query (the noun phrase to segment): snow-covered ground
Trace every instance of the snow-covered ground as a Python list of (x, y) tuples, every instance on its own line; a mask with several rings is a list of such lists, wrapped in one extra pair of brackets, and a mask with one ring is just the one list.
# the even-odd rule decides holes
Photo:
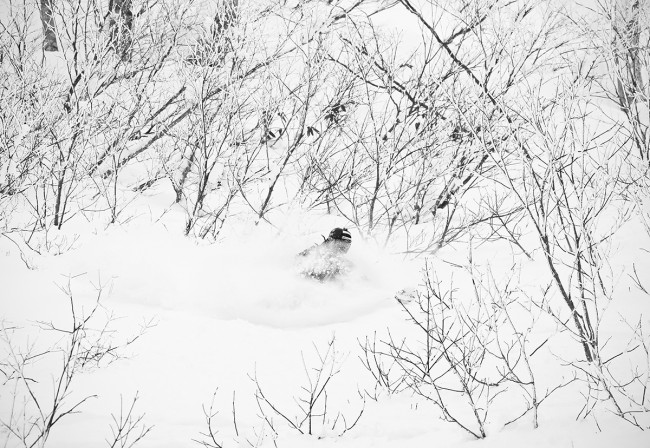
[[(613, 413), (604, 391), (590, 391), (578, 366), (586, 369), (580, 344), (548, 314), (558, 313), (571, 324), (565, 304), (555, 290), (540, 248), (528, 259), (514, 244), (466, 235), (425, 257), (400, 256), (400, 241), (387, 250), (378, 226), (373, 240), (340, 217), (299, 210), (289, 180), (280, 206), (268, 211), (273, 225), (251, 221), (258, 211), (232, 209), (219, 240), (211, 244), (181, 235), (188, 215), (176, 204), (167, 177), (140, 194), (134, 190), (151, 160), (147, 157), (121, 170), (114, 200), (127, 205), (113, 226), (88, 210), (105, 206), (94, 197), (87, 204), (81, 199), (91, 177), (73, 186), (79, 189), (79, 213), (59, 230), (37, 231), (30, 244), (41, 253), (29, 250), (9, 225), (0, 232), (0, 446), (31, 446), (56, 394), (63, 417), (52, 426), (47, 448), (111, 446), (121, 421), (135, 425), (126, 438), (112, 446), (130, 447), (135, 440), (139, 448), (170, 448), (195, 446), (308, 448), (459, 447), (650, 447), (650, 436)], [(525, 341), (539, 401), (539, 427), (534, 429), (532, 411), (513, 423), (531, 401), (529, 376), (521, 358), (517, 368), (524, 384), (504, 380), (499, 386), (488, 386), (491, 402), (479, 395), (478, 414), (489, 411), (485, 423), (486, 438), (478, 440), (417, 391), (418, 384), (401, 383), (394, 394), (379, 385), (364, 363), (368, 343), (385, 352), (387, 340), (412, 351), (404, 359), (426, 350), (421, 329), (409, 321), (406, 309), (417, 312), (414, 291), (425, 291), (423, 271), (427, 265), (447, 295), (455, 297), (469, 321), (448, 320), (449, 325), (472, 325), (471, 317), (486, 319), (476, 329), (488, 333), (487, 339), (506, 333), (506, 345), (518, 337)], [(633, 330), (650, 327), (650, 279), (650, 236), (639, 221), (639, 209), (611, 240), (610, 258), (597, 267), (607, 274), (605, 288), (615, 300), (595, 307), (603, 359), (616, 355), (612, 375), (640, 401), (638, 419), (650, 429), (649, 360), (642, 348), (650, 346), (647, 333), (632, 341)], [(353, 270), (343, 279), (323, 283), (301, 277), (296, 253), (318, 242), (335, 226), (350, 226), (353, 242), (348, 256)], [(397, 27), (410, 52), (422, 30), (410, 13), (389, 9), (377, 15), (378, 25)], [(73, 322), (81, 323), (93, 313), (78, 336), (69, 390), (57, 390), (66, 381), (64, 368)], [(452, 392), (445, 398), (451, 414), (465, 423), (473, 421), (466, 394)], [(66, 61), (52, 54), (46, 56), (48, 71), (66, 77)], [(260, 198), (279, 169), (278, 165), (253, 184)], [(311, 426), (304, 418), (304, 401), (314, 390), (317, 395)], [(513, 297), (512, 322), (505, 320), (499, 305)], [(10, 141), (18, 148), (31, 129), (28, 125)], [(23, 204), (0, 212), (16, 217), (30, 208)], [(389, 369), (391, 364), (377, 352), (376, 362)], [(392, 365), (391, 379), (399, 378), (400, 366)], [(463, 338), (459, 348), (480, 353), (480, 347), (465, 347)], [(429, 223), (411, 230), (426, 234)], [(485, 302), (472, 302), (475, 295), (487, 298)], [(252, 22), (261, 37), (265, 29)], [(177, 174), (183, 170), (180, 165), (169, 170)], [(552, 300), (541, 302), (547, 291)], [(279, 146), (277, 159), (285, 158)]]
[[(395, 296), (400, 289), (418, 286), (423, 261), (408, 261), (380, 250), (373, 242), (354, 232), (350, 255), (355, 268), (348, 278), (329, 284), (303, 279), (296, 270), (295, 253), (321, 239), (320, 235), (341, 222), (334, 217), (291, 215), (278, 230), (241, 224), (221, 244), (201, 245), (145, 218), (123, 226), (84, 232), (73, 248), (58, 256), (29, 254), (29, 270), (17, 250), (7, 239), (0, 240), (1, 308), (4, 327), (19, 326), (23, 330), (10, 333), (17, 348), (34, 344), (35, 351), (64, 341), (66, 336), (39, 329), (38, 321), (66, 328), (70, 326), (70, 301), (61, 289), (70, 286), (78, 314), (91, 310), (101, 289), (101, 308), (89, 327), (100, 328), (112, 314), (110, 339), (117, 343), (137, 334), (142, 325), (147, 327), (142, 337), (121, 351), (124, 358), (111, 363), (105, 362), (75, 378), (67, 404), (92, 395), (74, 414), (65, 417), (53, 428), (48, 447), (101, 447), (111, 436), (111, 413), (119, 418), (121, 399), (126, 410), (137, 393), (134, 417), (144, 414), (143, 423), (154, 427), (137, 446), (143, 447), (196, 446), (208, 429), (203, 411), (214, 401), (216, 440), (225, 446), (335, 447), (446, 447), (481, 446), (626, 447), (650, 446), (649, 436), (610, 413), (599, 413), (597, 419), (575, 419), (584, 403), (582, 386), (574, 384), (557, 392), (540, 406), (539, 429), (533, 429), (530, 415), (504, 427), (522, 405), (518, 399), (496, 401), (486, 423), (487, 438), (480, 442), (453, 423), (443, 421), (441, 412), (432, 403), (408, 391), (392, 395), (376, 389), (371, 374), (362, 366), (360, 343), (374, 335), (410, 334), (406, 316)], [(325, 363), (333, 361), (336, 373), (327, 387), (327, 415), (315, 418), (313, 435), (300, 434), (278, 415), (265, 408), (278, 434), (269, 429), (255, 400), (255, 377), (267, 398), (292, 421), (300, 416), (298, 401), (331, 344)], [(533, 364), (541, 391), (571, 376), (556, 357), (566, 349), (566, 338), (557, 337), (535, 356)], [(29, 373), (44, 401), (51, 398), (61, 356), (37, 362)], [(443, 282), (451, 281), (450, 259), (460, 264), (467, 253), (461, 246), (439, 252), (430, 262)], [(494, 267), (501, 266), (504, 276), (510, 267), (505, 252), (488, 247), (481, 251)], [(363, 409), (359, 422), (342, 436), (342, 425), (334, 422), (339, 412), (349, 426)], [(5, 389), (0, 406), (5, 419), (14, 401)], [(553, 325), (541, 325), (530, 338), (543, 338), (554, 331)], [(650, 308), (647, 298), (632, 303), (634, 316)], [(628, 251), (632, 242), (622, 238), (621, 251)], [(532, 279), (521, 278), (522, 286)]]

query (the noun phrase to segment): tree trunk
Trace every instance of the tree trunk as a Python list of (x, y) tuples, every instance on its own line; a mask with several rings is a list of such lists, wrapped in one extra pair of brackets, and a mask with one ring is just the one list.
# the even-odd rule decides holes
[(232, 25), (236, 21), (238, 13), (238, 6), (239, 0), (223, 0), (220, 4), (220, 9), (215, 16), (214, 20), (213, 37), (217, 37)]
[(40, 0), (40, 14), (44, 32), (43, 49), (45, 51), (58, 51), (58, 48), (55, 30), (55, 22), (53, 14), (53, 10), (54, 0)]
[(116, 52), (122, 60), (129, 60), (131, 56), (133, 21), (132, 4), (131, 0), (110, 0), (109, 7), (110, 14), (109, 23), (109, 44)]

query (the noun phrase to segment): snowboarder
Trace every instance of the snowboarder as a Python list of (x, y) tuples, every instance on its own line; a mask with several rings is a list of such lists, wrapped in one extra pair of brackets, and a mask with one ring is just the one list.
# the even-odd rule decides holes
[(299, 253), (298, 256), (302, 258), (301, 263), (301, 272), (304, 276), (322, 281), (334, 279), (348, 272), (351, 267), (350, 263), (345, 256), (351, 245), (351, 235), (347, 228), (337, 228), (332, 230), (327, 238), (319, 245), (315, 245)]

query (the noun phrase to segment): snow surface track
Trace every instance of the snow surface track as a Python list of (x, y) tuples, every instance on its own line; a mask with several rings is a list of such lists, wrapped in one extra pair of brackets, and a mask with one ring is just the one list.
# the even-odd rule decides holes
[(302, 248), (319, 241), (320, 236), (273, 235), (261, 230), (252, 230), (247, 236), (220, 244), (199, 246), (188, 238), (172, 235), (161, 227), (141, 227), (126, 231), (117, 229), (89, 238), (76, 250), (41, 261), (41, 267), (56, 279), (57, 273), (66, 273), (74, 277), (83, 274), (96, 283), (110, 281), (112, 288), (110, 301), (195, 313), (220, 319), (240, 319), (257, 324), (275, 327), (296, 327), (320, 325), (349, 321), (391, 304), (396, 291), (404, 287), (417, 285), (419, 274), (417, 265), (405, 263), (398, 257), (387, 255), (371, 244), (357, 238), (349, 254), (355, 270), (346, 277), (336, 281), (323, 283), (302, 277), (298, 271), (296, 255)]

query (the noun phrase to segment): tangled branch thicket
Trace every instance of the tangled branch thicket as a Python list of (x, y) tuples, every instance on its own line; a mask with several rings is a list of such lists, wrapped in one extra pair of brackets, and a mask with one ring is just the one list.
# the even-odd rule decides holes
[[(526, 398), (525, 412), (535, 415), (547, 394), (538, 389), (530, 359), (538, 349), (527, 340), (535, 319), (524, 325), (512, 318), (512, 307), (530, 303), (530, 315), (550, 317), (581, 352), (566, 361), (587, 391), (582, 416), (591, 415), (601, 404), (637, 428), (649, 428), (648, 369), (622, 375), (616, 363), (634, 358), (634, 365), (648, 365), (647, 322), (641, 315), (628, 322), (629, 345), (612, 353), (602, 337), (606, 308), (625, 294), (618, 284), (617, 267), (610, 265), (617, 236), (630, 224), (640, 224), (640, 248), (648, 251), (650, 184), (650, 14), (647, 1), (599, 1), (596, 9), (576, 10), (558, 0), (389, 2), (347, 0), (286, 2), (231, 0), (93, 1), (3, 1), (0, 37), (0, 235), (19, 247), (29, 268), (30, 253), (59, 253), (72, 247), (75, 238), (61, 231), (76, 222), (99, 221), (108, 226), (128, 222), (153, 195), (183, 211), (186, 223), (178, 231), (195, 238), (217, 241), (234, 215), (273, 224), (279, 214), (296, 207), (343, 216), (353, 228), (411, 256), (428, 255), (455, 242), (507, 243), (517, 260), (541, 261), (542, 297), (513, 299), (512, 288), (492, 293), (489, 303), (477, 291), (475, 310), (461, 308), (430, 270), (415, 303), (402, 304), (427, 346), (423, 355), (406, 340), (366, 340), (363, 359), (381, 386), (393, 392), (409, 389), (437, 404), (444, 416), (475, 436), (484, 438), (488, 411), (504, 383), (517, 384)], [(420, 30), (418, 37), (400, 43), (381, 21), (394, 12), (403, 18), (406, 30)], [(650, 286), (632, 260), (623, 266), (636, 293), (647, 294)], [(497, 318), (509, 331), (509, 338), (494, 330)], [(460, 416), (454, 406), (461, 403), (471, 411)], [(451, 404), (448, 394), (463, 396)]]

